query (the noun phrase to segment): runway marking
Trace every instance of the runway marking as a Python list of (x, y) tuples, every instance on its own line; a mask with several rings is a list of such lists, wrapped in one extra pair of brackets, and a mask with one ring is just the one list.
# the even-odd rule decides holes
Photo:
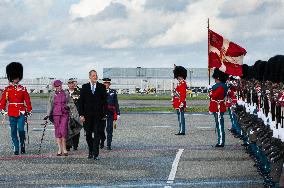
[(168, 128), (173, 127), (175, 126), (152, 126), (155, 128)]
[(211, 129), (212, 128), (213, 130), (213, 127), (195, 127), (198, 129)]
[[(235, 180), (222, 179), (218, 180), (190, 180), (186, 182), (180, 182), (174, 183), (174, 186), (183, 186), (191, 187), (191, 186), (214, 187), (219, 186), (219, 187), (223, 186), (238, 185), (259, 185), (261, 186), (263, 182), (261, 179), (237, 179)], [(78, 186), (74, 185), (57, 187), (58, 188), (119, 188), (148, 187), (160, 187), (165, 185), (165, 183), (155, 182), (140, 182), (142, 183), (136, 182), (138, 183), (130, 184), (124, 184), (112, 185), (98, 186), (94, 185)]]
[[(161, 147), (157, 148), (143, 148), (133, 149), (129, 148), (129, 149), (125, 148), (121, 148), (113, 149), (110, 153), (109, 151), (101, 150), (100, 156), (105, 157), (109, 157), (116, 154), (117, 153), (133, 153), (137, 152), (139, 153), (147, 151), (154, 152), (175, 151), (179, 148), (177, 147)], [(34, 153), (30, 153), (32, 154), (19, 155), (19, 156), (10, 155), (2, 156), (0, 154), (0, 161), (24, 159), (31, 159), (36, 158), (34, 159), (41, 158), (59, 158), (53, 153), (43, 153), (39, 155)], [(195, 151), (216, 150), (216, 148), (211, 145), (197, 145), (195, 146), (182, 146), (187, 149)], [(86, 150), (82, 150), (75, 152), (70, 152), (68, 157), (79, 157), (79, 158), (87, 156), (87, 148)], [(230, 151), (231, 150), (235, 151), (236, 150), (243, 150), (243, 148), (239, 145), (226, 145), (224, 149), (223, 147), (222, 150)], [(124, 156), (121, 157), (124, 158)]]
[(168, 178), (167, 185), (163, 188), (171, 188), (171, 186), (174, 182), (175, 176), (178, 168), (178, 164), (182, 154), (184, 150), (185, 149), (179, 149), (176, 155), (174, 162), (173, 162), (171, 171)]
[(188, 114), (186, 115), (199, 116), (206, 116), (211, 115), (207, 113), (207, 114), (196, 113), (194, 114)]
[[(43, 131), (45, 129), (43, 128), (33, 128), (32, 131)], [(52, 128), (47, 128), (46, 131), (54, 131), (56, 129)]]

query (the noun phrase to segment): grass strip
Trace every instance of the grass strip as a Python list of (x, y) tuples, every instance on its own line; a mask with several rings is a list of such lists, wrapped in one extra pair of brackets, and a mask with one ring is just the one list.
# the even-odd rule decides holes
[[(124, 107), (120, 108), (121, 112), (151, 112), (155, 111), (166, 112), (175, 112), (175, 110), (171, 107), (134, 107), (136, 108), (128, 107)], [(208, 106), (192, 106), (194, 107), (190, 107), (186, 108), (185, 112), (208, 112)]]

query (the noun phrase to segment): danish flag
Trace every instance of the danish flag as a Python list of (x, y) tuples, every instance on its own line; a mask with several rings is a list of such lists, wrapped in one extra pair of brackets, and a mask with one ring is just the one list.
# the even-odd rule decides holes
[(220, 35), (209, 29), (208, 38), (209, 51), (208, 57), (209, 55), (209, 65), (208, 63), (209, 68), (219, 68), (219, 70), (228, 74), (235, 76), (242, 76), (242, 69), (243, 59), (246, 54), (247, 53), (245, 49), (238, 45), (224, 38)]

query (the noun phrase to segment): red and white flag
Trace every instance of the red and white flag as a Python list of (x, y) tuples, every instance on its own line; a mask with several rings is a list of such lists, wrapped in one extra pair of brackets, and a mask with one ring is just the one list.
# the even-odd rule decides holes
[(209, 30), (208, 40), (209, 44), (209, 68), (219, 68), (220, 70), (221, 71), (234, 76), (242, 76), (242, 69), (243, 59), (246, 54), (247, 53), (245, 49), (238, 45), (224, 38), (220, 35), (211, 30)]

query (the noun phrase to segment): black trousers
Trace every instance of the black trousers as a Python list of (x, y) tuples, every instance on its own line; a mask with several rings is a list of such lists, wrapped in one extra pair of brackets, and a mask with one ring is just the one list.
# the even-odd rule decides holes
[(101, 120), (96, 119), (98, 118), (85, 117), (84, 130), (85, 128), (86, 134), (86, 140), (89, 148), (89, 152), (93, 152), (94, 157), (96, 157), (99, 155), (99, 151), (100, 133), (101, 127), (102, 125)]
[(106, 139), (105, 129), (106, 127), (106, 122), (107, 121), (103, 120), (101, 122), (101, 129), (99, 130), (100, 138), (100, 144), (102, 144), (103, 145)]

